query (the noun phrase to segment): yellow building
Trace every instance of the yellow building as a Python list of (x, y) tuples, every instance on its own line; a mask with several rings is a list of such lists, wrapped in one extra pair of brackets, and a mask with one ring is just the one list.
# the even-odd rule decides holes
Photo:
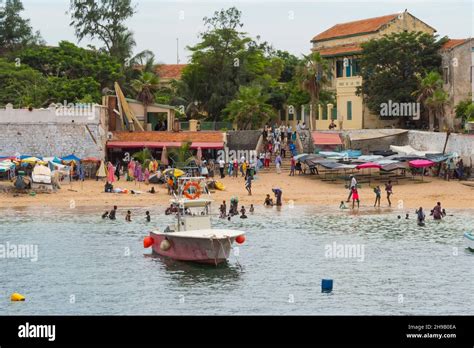
[(405, 12), (373, 18), (338, 24), (315, 36), (311, 41), (313, 45), (312, 50), (318, 52), (329, 61), (332, 74), (328, 88), (336, 93), (337, 107), (333, 110), (332, 105), (328, 105), (327, 110), (320, 106), (315, 125), (316, 130), (327, 130), (332, 119), (334, 119), (338, 129), (388, 128), (397, 125), (399, 120), (383, 120), (377, 115), (372, 114), (364, 104), (362, 98), (356, 95), (356, 88), (362, 84), (362, 79), (359, 75), (360, 71), (359, 58), (362, 51), (360, 44), (373, 39), (378, 39), (385, 35), (406, 31), (421, 31), (432, 35), (437, 31), (405, 10)]

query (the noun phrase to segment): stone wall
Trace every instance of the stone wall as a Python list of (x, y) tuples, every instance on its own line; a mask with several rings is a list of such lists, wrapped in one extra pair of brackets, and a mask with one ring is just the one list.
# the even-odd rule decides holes
[(55, 156), (65, 156), (73, 153), (80, 158), (89, 157), (97, 157), (104, 160), (105, 154), (105, 144), (107, 136), (104, 125), (105, 115), (101, 108), (97, 108), (92, 115), (87, 116), (81, 115), (58, 116), (54, 108), (28, 111), (29, 110), (8, 108), (0, 110), (0, 156), (23, 155), (42, 156), (46, 157)]
[(256, 150), (257, 145), (262, 131), (256, 130), (242, 130), (240, 131), (229, 131), (226, 136), (227, 140), (227, 146), (229, 150)]

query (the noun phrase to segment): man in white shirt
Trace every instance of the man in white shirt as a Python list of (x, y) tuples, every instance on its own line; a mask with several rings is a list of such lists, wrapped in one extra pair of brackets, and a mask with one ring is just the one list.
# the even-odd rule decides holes
[(352, 196), (352, 190), (353, 188), (357, 188), (357, 181), (355, 177), (356, 176), (351, 175), (351, 181), (349, 186), (349, 190), (350, 192), (346, 202), (350, 202), (350, 200)]
[(224, 171), (225, 167), (225, 161), (221, 158), (219, 161), (219, 167), (221, 178), (221, 179), (225, 177)]

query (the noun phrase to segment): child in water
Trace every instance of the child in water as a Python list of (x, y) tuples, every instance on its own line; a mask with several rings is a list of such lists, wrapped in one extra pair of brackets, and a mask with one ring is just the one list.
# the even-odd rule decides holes
[(108, 218), (109, 214), (109, 212), (107, 211), (103, 214), (102, 215), (102, 219), (104, 219)]
[(341, 201), (340, 204), (339, 209), (347, 209), (347, 207), (345, 205), (344, 201)]
[(375, 192), (376, 197), (374, 205), (374, 207), (376, 207), (378, 203), (378, 207), (380, 207), (381, 195), (381, 191), (380, 186), (376, 186), (374, 189), (374, 194)]
[(251, 212), (249, 213), (254, 213), (254, 207), (252, 203), (249, 210)]
[(128, 209), (125, 219), (127, 222), (131, 222), (131, 211), (129, 210)]
[(151, 220), (150, 212), (148, 211), (146, 211), (146, 221), (148, 222), (152, 221)]
[(417, 211), (416, 209), (417, 219), (417, 224), (421, 226), (425, 224), (425, 214), (422, 207), (420, 207)]
[(241, 219), (245, 219), (247, 218), (246, 214), (245, 216), (246, 210), (244, 206), (242, 206), (240, 211), (241, 215), (240, 217)]

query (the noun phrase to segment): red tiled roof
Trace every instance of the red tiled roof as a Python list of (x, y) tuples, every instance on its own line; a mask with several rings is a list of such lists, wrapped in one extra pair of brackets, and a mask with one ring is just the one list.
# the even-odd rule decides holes
[(315, 36), (312, 40), (313, 41), (327, 40), (328, 39), (351, 35), (374, 32), (378, 31), (381, 27), (397, 17), (400, 14), (391, 14), (389, 15), (366, 19), (349, 22), (345, 23), (337, 24), (325, 31)]
[(341, 145), (342, 141), (338, 133), (328, 133), (316, 132), (312, 132), (312, 135), (313, 143), (317, 145)]
[(444, 50), (448, 50), (458, 46), (469, 40), (467, 39), (449, 39), (444, 45), (443, 43), (442, 49)]
[(333, 56), (342, 55), (350, 53), (358, 53), (362, 51), (362, 49), (359, 44), (347, 44), (349, 45), (344, 45), (326, 48), (324, 48), (317, 51), (324, 57), (328, 57)]
[(186, 64), (165, 64), (161, 65), (158, 65), (155, 70), (156, 73), (160, 78), (165, 79), (180, 79), (183, 69), (188, 65)]
[(162, 131), (160, 132), (154, 131), (132, 132), (122, 131), (112, 132), (112, 139), (108, 143), (117, 142), (149, 142), (172, 143), (181, 143), (187, 141), (200, 143), (204, 143), (213, 142), (211, 143), (223, 142), (225, 133), (217, 131), (179, 132), (172, 132)]

